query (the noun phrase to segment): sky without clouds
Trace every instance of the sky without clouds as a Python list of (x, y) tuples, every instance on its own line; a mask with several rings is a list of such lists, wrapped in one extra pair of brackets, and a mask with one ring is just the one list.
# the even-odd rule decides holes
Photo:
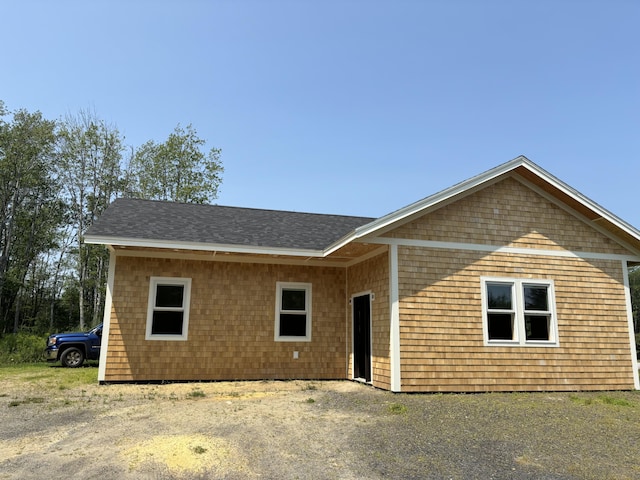
[(138, 146), (148, 140), (164, 141), (177, 124), (192, 124), (209, 146), (221, 148), (225, 172), (218, 202), (224, 205), (378, 217), (474, 176), (522, 154), (632, 225), (640, 229), (639, 184), (640, 162), (640, 2), (635, 0), (388, 0), (90, 0), (4, 0), (0, 5), (0, 41), (3, 45), (0, 67), (0, 97), (9, 109), (41, 110), (48, 119), (89, 109), (119, 129), (130, 145)]

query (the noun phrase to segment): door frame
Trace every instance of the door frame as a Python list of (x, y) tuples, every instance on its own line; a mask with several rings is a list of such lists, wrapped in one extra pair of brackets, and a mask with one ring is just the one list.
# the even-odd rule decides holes
[[(372, 303), (375, 295), (369, 290), (350, 295), (351, 296), (350, 300), (351, 310), (351, 339), (352, 353), (351, 358), (352, 376), (351, 374), (352, 380), (370, 384), (373, 383), (373, 340), (372, 329)], [(356, 377), (355, 373), (356, 361), (355, 328), (355, 311), (356, 305), (355, 298), (367, 296), (369, 300), (369, 313), (368, 317), (369, 341), (368, 349), (369, 353), (368, 357), (365, 355), (365, 360), (368, 364), (368, 369), (370, 378)]]

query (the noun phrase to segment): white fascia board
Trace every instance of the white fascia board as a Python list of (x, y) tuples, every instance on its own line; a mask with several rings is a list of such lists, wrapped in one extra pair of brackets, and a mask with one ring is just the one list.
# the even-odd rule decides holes
[(90, 235), (84, 238), (84, 242), (90, 244), (100, 244), (112, 246), (151, 248), (204, 251), (270, 255), (277, 255), (307, 257), (318, 257), (322, 258), (325, 253), (321, 250), (291, 249), (272, 247), (249, 246), (235, 245), (212, 244), (193, 242), (177, 242), (161, 240), (124, 238), (120, 237), (107, 237)]
[(502, 177), (514, 172), (516, 168), (523, 167), (530, 171), (543, 180), (591, 210), (598, 216), (609, 222), (628, 234), (640, 241), (640, 231), (596, 203), (586, 197), (522, 155), (506, 163), (481, 174), (384, 216), (358, 228), (351, 234), (345, 237), (331, 247), (334, 250), (350, 242), (379, 232), (389, 226), (423, 212), (432, 207), (440, 205), (462, 194), (471, 193), (474, 189), (498, 180)]
[(537, 185), (524, 178), (520, 177), (517, 180), (566, 212), (581, 221), (586, 225), (599, 232), (606, 237), (617, 243), (622, 247), (633, 253), (636, 256), (640, 256), (640, 249), (633, 246), (619, 236), (607, 229), (598, 222), (590, 219), (583, 214), (577, 211), (550, 193), (544, 190)]
[(351, 242), (373, 234), (374, 235), (383, 229), (398, 222), (421, 212), (433, 206), (441, 203), (464, 192), (468, 191), (481, 184), (491, 181), (518, 166), (529, 160), (521, 156), (509, 162), (470, 179), (455, 185), (447, 189), (418, 201), (388, 214), (359, 227), (336, 242), (325, 250), (325, 255), (329, 254)]
[(359, 237), (356, 236), (356, 231), (353, 231), (348, 234), (328, 247), (323, 251), (323, 256), (327, 256), (355, 240)]
[(360, 238), (375, 232), (425, 210), (426, 209), (459, 195), (509, 172), (521, 165), (525, 165), (531, 162), (524, 157), (520, 156), (500, 166), (494, 168), (484, 173), (455, 185), (435, 194), (413, 203), (360, 227), (355, 230), (355, 238)]
[(530, 161), (526, 161), (521, 165), (534, 173), (556, 188), (593, 211), (597, 215), (620, 229), (640, 241), (640, 231), (614, 214), (582, 194), (537, 165)]
[(589, 260), (606, 260), (625, 261), (635, 263), (640, 261), (640, 256), (580, 251), (558, 250), (517, 247), (483, 244), (477, 244), (457, 242), (450, 242), (410, 239), (405, 239), (381, 237), (368, 240), (370, 244), (391, 245), (437, 249), (454, 250), (471, 251), (493, 253), (498, 253), (552, 257), (577, 258)]

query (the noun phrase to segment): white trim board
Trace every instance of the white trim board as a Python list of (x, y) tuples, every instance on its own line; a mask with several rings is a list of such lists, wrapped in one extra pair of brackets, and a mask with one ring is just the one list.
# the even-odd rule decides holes
[(146, 239), (139, 239), (120, 237), (96, 236), (88, 235), (84, 237), (84, 242), (88, 244), (100, 244), (116, 246), (147, 248), (154, 248), (203, 251), (238, 253), (291, 256), (304, 257), (316, 257), (323, 258), (325, 255), (323, 250), (303, 249), (291, 249), (275, 247), (268, 247), (237, 245), (213, 244), (195, 242), (188, 242)]
[(638, 345), (636, 344), (635, 337), (630, 289), (629, 276), (628, 270), (625, 262), (622, 262), (622, 270), (624, 282), (625, 298), (627, 312), (629, 335), (630, 350), (631, 354), (634, 383), (634, 387), (636, 390), (640, 390), (640, 372), (638, 371), (639, 365), (638, 366), (637, 351)]
[[(89, 235), (85, 236), (85, 243), (139, 247), (152, 247), (173, 249), (288, 256), (310, 258), (325, 258), (346, 244), (359, 240), (363, 241), (370, 236), (378, 236), (417, 217), (444, 206), (453, 201), (463, 198), (504, 178), (511, 177), (540, 193), (544, 190), (522, 176), (522, 170), (526, 170), (544, 182), (589, 210), (598, 218), (609, 223), (634, 238), (640, 241), (640, 231), (589, 199), (523, 156), (520, 156), (490, 170), (372, 221), (357, 228), (325, 248), (317, 249), (282, 248), (278, 247), (205, 243), (117, 237), (113, 236)], [(639, 258), (640, 251), (625, 244), (623, 240), (599, 226), (595, 221), (579, 214), (561, 200), (544, 191), (545, 197), (580, 218), (594, 228), (620, 243), (619, 244), (637, 254), (634, 258)]]
[[(540, 193), (543, 189), (534, 185), (517, 171), (518, 168), (526, 169), (551, 186), (566, 195), (593, 212), (596, 216), (610, 223), (640, 241), (640, 231), (578, 192), (574, 189), (532, 162), (524, 156), (520, 156), (508, 162), (483, 173), (386, 215), (356, 229), (329, 247), (324, 251), (329, 253), (352, 241), (360, 239), (364, 241), (369, 236), (378, 236), (411, 220), (474, 193), (508, 177), (513, 178), (529, 187), (535, 186), (535, 191)], [(595, 221), (589, 220), (551, 194), (545, 192), (545, 198), (552, 199), (554, 204), (562, 205), (564, 209), (572, 214), (580, 217), (591, 226), (602, 233), (606, 230), (598, 226)], [(626, 248), (630, 248), (622, 240), (610, 232), (605, 234)]]
[(553, 250), (503, 246), (455, 242), (449, 242), (422, 240), (391, 238), (380, 237), (382, 238), (367, 239), (367, 243), (376, 244), (417, 247), (440, 249), (458, 250), (525, 255), (554, 257), (577, 258), (595, 260), (609, 260), (635, 262), (640, 262), (640, 256), (612, 254), (593, 252), (577, 252), (565, 250)]
[(390, 266), (389, 273), (389, 284), (390, 316), (390, 384), (390, 390), (394, 392), (401, 392), (401, 361), (400, 348), (401, 344), (400, 335), (400, 318), (399, 277), (398, 254), (397, 245), (391, 245), (389, 257)]
[(98, 382), (104, 382), (105, 380), (107, 359), (107, 354), (109, 342), (110, 322), (112, 305), (116, 263), (116, 255), (112, 249), (110, 252), (108, 272), (103, 319), (103, 328), (101, 340), (101, 347), (98, 371)]
[[(518, 175), (514, 175), (512, 178), (522, 184), (556, 206), (606, 237), (615, 242), (622, 247), (640, 256), (640, 251), (625, 242), (619, 237), (599, 225), (596, 220), (591, 220), (569, 206), (530, 181)], [(620, 227), (613, 222), (612, 223), (620, 228)]]
[(370, 369), (371, 380), (363, 383), (373, 384), (374, 373), (373, 370), (374, 366), (373, 357), (373, 341), (374, 337), (373, 332), (373, 303), (375, 295), (372, 290), (368, 290), (350, 295), (348, 303), (349, 307), (351, 330), (351, 354), (348, 356), (351, 363), (351, 380), (358, 381), (365, 380), (355, 376), (355, 332), (354, 325), (355, 321), (354, 310), (354, 298), (362, 296), (369, 296), (369, 351), (370, 355), (368, 360)]

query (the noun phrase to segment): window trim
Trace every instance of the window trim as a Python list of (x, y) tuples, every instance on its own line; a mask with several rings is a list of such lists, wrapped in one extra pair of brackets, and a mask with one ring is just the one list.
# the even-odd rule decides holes
[[(535, 347), (559, 347), (558, 330), (558, 323), (556, 311), (554, 280), (550, 279), (513, 278), (497, 277), (481, 277), (481, 297), (482, 307), (483, 337), (485, 346), (512, 346)], [(497, 339), (493, 340), (489, 339), (488, 322), (488, 315), (490, 311), (488, 305), (487, 284), (492, 284), (493, 282), (512, 286), (512, 309), (514, 313), (513, 326), (513, 340)], [(549, 315), (549, 340), (526, 340), (526, 329), (525, 316), (533, 314), (538, 311), (531, 311), (525, 310), (524, 291), (524, 286), (542, 286), (547, 288), (548, 296), (548, 310), (541, 313), (541, 315)], [(505, 310), (495, 313), (509, 313)]]
[[(312, 284), (300, 282), (276, 282), (275, 326), (274, 335), (274, 341), (281, 342), (311, 342), (312, 313)], [(281, 310), (282, 294), (283, 291), (288, 289), (297, 290), (305, 290), (305, 307), (304, 314), (306, 315), (305, 336), (282, 336), (279, 334), (280, 330), (280, 315), (289, 313), (302, 314), (300, 310)]]
[[(188, 333), (190, 306), (191, 278), (175, 277), (154, 277), (150, 277), (146, 329), (145, 340), (176, 341), (184, 341), (188, 340)], [(166, 334), (152, 334), (153, 318), (153, 314), (155, 310), (172, 311), (179, 311), (183, 312), (182, 335)], [(157, 287), (162, 285), (183, 286), (183, 292), (182, 307), (155, 307), (157, 290)]]

